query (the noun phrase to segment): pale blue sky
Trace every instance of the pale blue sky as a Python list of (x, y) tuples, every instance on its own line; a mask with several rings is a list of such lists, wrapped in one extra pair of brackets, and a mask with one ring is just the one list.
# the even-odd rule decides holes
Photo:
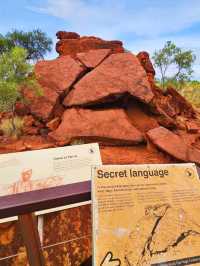
[[(188, 49), (192, 49), (197, 56), (196, 62), (194, 66), (194, 77), (200, 79), (200, 0), (5, 0), (0, 0), (0, 33), (4, 33), (16, 28), (26, 31), (36, 28), (40, 28), (44, 31), (56, 42), (55, 33), (59, 30), (75, 31), (83, 35), (96, 35), (106, 39), (119, 39), (123, 41), (126, 48), (134, 52), (146, 50), (151, 53), (156, 49), (161, 48), (167, 40), (172, 40), (179, 46)], [(55, 51), (48, 55), (48, 59), (56, 56)]]

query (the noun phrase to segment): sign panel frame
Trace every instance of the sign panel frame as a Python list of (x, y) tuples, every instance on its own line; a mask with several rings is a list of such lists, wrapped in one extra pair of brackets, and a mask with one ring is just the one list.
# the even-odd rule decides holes
[[(197, 218), (192, 215), (199, 213), (197, 210), (200, 206), (200, 180), (199, 169), (192, 163), (184, 163), (181, 164), (112, 165), (94, 166), (92, 170), (92, 192), (93, 234), (93, 265), (98, 266), (104, 266), (115, 265), (119, 266), (136, 265), (164, 265), (173, 266), (177, 261), (178, 265), (193, 265), (200, 262), (200, 225)], [(192, 227), (191, 236), (198, 232), (197, 244), (193, 248), (191, 252), (187, 250), (186, 254), (179, 246), (176, 249), (176, 243), (169, 239), (175, 239), (183, 229), (183, 234), (177, 238), (177, 243), (187, 238), (187, 234), (184, 230)], [(167, 249), (166, 254), (162, 255), (162, 249), (168, 241), (174, 246), (175, 251)], [(188, 250), (188, 244), (184, 247)], [(162, 229), (169, 230), (164, 232)], [(196, 203), (193, 203), (194, 198)]]

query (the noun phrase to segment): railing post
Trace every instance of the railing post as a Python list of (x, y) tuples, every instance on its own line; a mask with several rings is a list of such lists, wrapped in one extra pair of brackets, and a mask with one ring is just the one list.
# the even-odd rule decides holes
[(37, 219), (33, 213), (29, 213), (27, 214), (23, 214), (18, 216), (18, 219), (20, 227), (27, 253), (27, 255), (30, 266), (44, 266), (45, 264), (41, 245), (38, 231), (37, 226)]

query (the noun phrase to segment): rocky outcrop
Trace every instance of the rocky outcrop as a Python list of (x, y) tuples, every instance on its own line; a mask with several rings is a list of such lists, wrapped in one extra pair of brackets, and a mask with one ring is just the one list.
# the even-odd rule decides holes
[(138, 60), (133, 54), (129, 53), (119, 53), (117, 54), (113, 54), (104, 60), (102, 64), (101, 64), (82, 78), (79, 82), (75, 84), (74, 88), (66, 97), (64, 101), (64, 105), (67, 106), (79, 105), (95, 103), (99, 102), (103, 102), (109, 99), (109, 97), (112, 99), (123, 95), (127, 93), (135, 97), (139, 100), (147, 103), (151, 101), (153, 97), (153, 93), (152, 91), (145, 72)]
[[(7, 152), (28, 150), (67, 145), (78, 143), (97, 142), (103, 147), (102, 153), (107, 163), (134, 163), (190, 161), (200, 164), (199, 156), (200, 148), (200, 118), (198, 113), (174, 88), (168, 88), (165, 92), (156, 86), (154, 80), (155, 72), (148, 53), (144, 51), (136, 55), (124, 50), (121, 41), (107, 41), (94, 37), (81, 37), (78, 33), (61, 31), (57, 33), (58, 40), (57, 47), (60, 57), (54, 60), (44, 60), (37, 63), (35, 67), (35, 75), (40, 87), (41, 92), (38, 96), (29, 88), (23, 88), (23, 93), (29, 104), (16, 104), (16, 113), (24, 118), (23, 136), (18, 140), (9, 140), (1, 136), (0, 152)], [(2, 113), (0, 119), (11, 118), (11, 113)], [(112, 149), (113, 155), (109, 154)]]
[(80, 37), (81, 36), (77, 33), (73, 32), (59, 31), (56, 33), (57, 38), (61, 40), (64, 39), (79, 39)]
[(111, 49), (112, 53), (124, 52), (124, 50), (123, 45), (121, 41), (106, 41), (100, 38), (99, 38), (92, 36), (87, 37), (85, 36), (81, 37), (78, 35), (74, 33), (68, 32), (59, 32), (58, 31), (57, 36), (60, 40), (57, 42), (56, 46), (56, 50), (61, 56), (66, 55), (70, 55), (75, 58), (78, 53), (87, 52), (94, 49)]
[(117, 146), (110, 147), (112, 146), (104, 146), (100, 148), (101, 155), (103, 164), (130, 164), (161, 163), (171, 163), (176, 162), (176, 160), (160, 151), (156, 149), (150, 149), (148, 146), (144, 145), (138, 145), (134, 146), (121, 146), (115, 147)]
[(151, 130), (147, 132), (147, 134), (151, 141), (162, 150), (163, 150), (168, 153), (172, 156), (182, 161), (189, 162), (187, 161), (192, 161), (198, 164), (200, 164), (200, 150), (198, 150), (191, 146), (184, 143), (180, 137), (167, 129), (162, 127), (160, 127)]
[[(35, 75), (40, 87), (41, 92), (38, 96), (29, 88), (22, 88), (26, 100), (25, 104), (16, 103), (16, 114), (22, 117), (24, 122), (23, 135), (19, 140), (6, 139), (0, 131), (1, 138), (0, 153), (7, 152), (20, 151), (92, 142), (99, 142), (103, 161), (111, 163), (147, 163), (151, 162), (158, 163), (188, 161), (200, 164), (200, 117), (197, 111), (174, 88), (168, 88), (165, 92), (156, 86), (154, 80), (155, 72), (148, 53), (144, 51), (136, 55), (124, 50), (121, 41), (107, 41), (94, 37), (81, 37), (78, 33), (61, 31), (56, 34), (59, 40), (57, 46), (60, 57), (54, 60), (44, 60), (37, 63), (35, 67)], [(1, 113), (0, 119), (10, 119), (12, 113)]]
[(151, 129), (158, 127), (159, 127), (159, 122), (158, 122), (156, 117), (149, 113), (148, 109), (144, 105), (140, 103), (136, 103), (135, 101), (131, 100), (130, 101), (126, 103), (126, 105), (125, 109), (130, 121), (140, 132), (145, 133)]
[(153, 85), (155, 84), (155, 80), (154, 79), (155, 75), (155, 71), (152, 63), (151, 62), (149, 55), (146, 51), (143, 51), (139, 53), (138, 52), (137, 57), (145, 70), (147, 74), (150, 84)]
[(94, 68), (98, 65), (110, 54), (111, 50), (109, 49), (99, 49), (97, 50), (91, 50), (87, 52), (83, 53), (79, 53), (77, 54), (77, 58), (88, 68)]
[(39, 61), (35, 66), (35, 75), (38, 82), (41, 87), (39, 89), (39, 95), (29, 88), (24, 88), (23, 93), (26, 100), (28, 100), (31, 113), (40, 119), (45, 120), (52, 118), (54, 109), (56, 105), (59, 101), (62, 96), (63, 95), (67, 94), (74, 82), (84, 73), (86, 69), (80, 62), (75, 60), (69, 56), (63, 56), (62, 58), (58, 58), (54, 60), (47, 60)]
[(41, 87), (41, 94), (37, 95), (37, 93), (32, 89), (28, 87), (27, 87), (23, 89), (23, 94), (31, 113), (32, 114), (38, 118), (44, 120), (44, 121), (49, 120), (47, 119), (51, 117), (54, 107), (55, 103), (58, 101), (59, 95), (56, 91), (48, 87)]
[[(136, 56), (125, 51), (121, 41), (107, 41), (94, 37), (81, 37), (78, 33), (61, 31), (57, 33), (58, 41), (56, 48), (60, 56), (54, 60), (44, 60), (37, 63), (35, 67), (35, 75), (39, 83), (41, 92), (37, 95), (31, 88), (21, 88), (26, 100), (26, 102), (16, 104), (16, 114), (23, 119), (23, 134), (18, 140), (5, 137), (0, 130), (0, 153), (19, 152), (29, 150), (41, 149), (92, 142), (99, 142), (100, 150), (103, 164), (133, 164), (194, 162), (200, 166), (200, 114), (175, 90), (171, 88), (164, 92), (156, 86), (154, 79), (155, 72), (148, 53), (143, 51)], [(56, 265), (64, 262), (68, 265), (86, 265), (91, 254), (91, 224), (90, 205), (45, 215), (44, 221), (44, 244), (48, 249), (44, 250), (47, 264)], [(0, 225), (0, 233), (1, 255), (8, 258), (1, 262), (10, 265), (27, 265), (25, 256), (22, 262), (24, 248), (18, 228), (12, 224), (4, 227)], [(12, 118), (12, 112), (7, 113), (0, 113), (0, 121)], [(131, 253), (136, 242), (134, 240), (127, 256), (130, 261), (136, 253)], [(145, 225), (150, 229), (149, 219)], [(62, 244), (55, 247), (55, 241)], [(12, 264), (10, 258), (14, 254)], [(58, 225), (55, 231), (55, 224)]]
[(60, 94), (69, 90), (71, 86), (80, 76), (85, 71), (84, 67), (79, 63), (81, 62), (76, 61), (70, 56), (64, 56), (53, 60), (47, 60), (39, 61), (35, 66), (35, 72), (36, 78), (43, 87), (47, 87), (53, 89), (56, 93)]

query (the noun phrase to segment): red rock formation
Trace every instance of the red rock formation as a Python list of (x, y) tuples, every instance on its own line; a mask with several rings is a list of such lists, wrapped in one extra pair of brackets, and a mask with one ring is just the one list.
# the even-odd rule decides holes
[(81, 62), (76, 61), (69, 56), (64, 56), (53, 60), (47, 60), (39, 61), (35, 66), (35, 74), (37, 79), (42, 86), (50, 88), (55, 91), (59, 94), (68, 91), (73, 83), (82, 75), (85, 70), (83, 66), (79, 63)]
[(172, 88), (168, 88), (166, 94), (171, 97), (170, 98), (171, 106), (172, 104), (175, 110), (176, 108), (176, 114), (181, 114), (189, 118), (192, 118), (196, 116), (195, 111), (191, 104), (181, 95), (174, 89)]
[(98, 66), (94, 70), (90, 72), (82, 78), (79, 82), (75, 84), (74, 88), (66, 97), (64, 101), (65, 106), (80, 105), (101, 102), (110, 97), (121, 95), (128, 93), (133, 96), (144, 102), (150, 102), (153, 97), (153, 93), (144, 70), (141, 66), (137, 58), (133, 54), (129, 53), (121, 53), (117, 54), (112, 54), (107, 58)]
[(45, 120), (52, 118), (54, 109), (58, 103), (60, 96), (68, 92), (73, 83), (85, 72), (85, 67), (78, 61), (76, 61), (69, 56), (63, 56), (62, 58), (58, 58), (54, 60), (45, 60), (38, 62), (35, 66), (35, 74), (36, 78), (41, 86), (40, 90), (41, 92), (41, 96), (38, 96), (34, 91), (29, 88), (24, 88), (23, 92), (25, 99), (29, 101), (29, 106), (31, 113), (40, 119)]
[[(194, 162), (200, 166), (200, 114), (175, 90), (171, 88), (164, 92), (154, 84), (155, 72), (147, 52), (138, 53), (137, 57), (130, 53), (125, 52), (121, 41), (107, 41), (94, 37), (80, 37), (78, 33), (68, 32), (58, 32), (57, 36), (60, 40), (57, 44), (57, 50), (60, 55), (58, 59), (38, 62), (35, 67), (35, 74), (41, 86), (42, 95), (38, 96), (29, 88), (23, 88), (23, 93), (28, 102), (24, 104), (16, 104), (16, 114), (21, 116), (24, 121), (23, 136), (17, 139), (6, 138), (1, 130), (0, 143), (0, 153), (4, 153), (62, 146), (78, 143), (99, 142), (103, 164), (175, 163), (182, 162)], [(44, 242), (48, 247), (44, 251), (47, 264), (56, 265), (64, 261), (70, 265), (84, 265), (91, 253), (91, 225), (90, 206), (54, 213), (46, 218), (44, 224)], [(0, 227), (0, 239), (1, 249), (5, 257), (21, 253), (23, 243), (17, 234), (18, 230), (12, 224), (6, 227)], [(11, 118), (13, 113), (0, 113), (0, 121)], [(67, 241), (67, 243), (52, 247), (53, 239), (60, 241)], [(22, 261), (20, 256), (14, 259), (13, 265), (21, 265)], [(69, 241), (70, 239), (84, 236), (79, 240)], [(24, 255), (23, 265), (26, 265), (26, 256)], [(54, 230), (56, 223), (60, 230)]]
[(13, 139), (6, 139), (0, 143), (0, 153), (4, 153), (19, 152), (29, 150), (35, 150), (40, 149), (51, 148), (56, 147), (56, 142), (51, 139), (47, 137), (37, 136), (22, 136), (21, 138), (17, 140)]
[(155, 117), (151, 114), (148, 111), (145, 107), (145, 106), (135, 102), (136, 101), (129, 101), (127, 104), (126, 108), (126, 112), (128, 116), (130, 121), (140, 132), (145, 133), (151, 129), (158, 127), (159, 127), (159, 124)]
[(141, 133), (128, 121), (128, 118), (123, 110), (124, 109), (115, 109), (99, 110), (95, 111), (87, 109), (77, 109), (73, 108), (65, 111), (62, 121), (59, 127), (48, 135), (57, 141), (63, 141), (67, 139), (78, 139), (80, 138), (84, 140), (97, 139), (101, 142), (106, 143), (107, 141), (113, 143), (135, 144), (143, 141), (143, 137)]
[(151, 83), (153, 86), (155, 81), (154, 79), (155, 75), (155, 71), (152, 63), (151, 62), (149, 55), (146, 51), (145, 51), (138, 53), (137, 56), (139, 60), (146, 72), (150, 83)]
[(98, 64), (102, 63), (103, 60), (110, 54), (111, 50), (109, 49), (99, 49), (97, 50), (91, 50), (87, 52), (83, 53), (79, 53), (78, 52), (77, 57), (81, 62), (83, 64), (88, 68), (95, 68)]
[(73, 32), (59, 31), (56, 33), (57, 38), (61, 40), (64, 39), (79, 39), (80, 37), (81, 36), (77, 33)]
[(192, 161), (196, 163), (200, 164), (200, 151), (189, 145), (185, 144), (179, 136), (173, 133), (167, 129), (162, 127), (160, 127), (151, 130), (147, 132), (147, 134), (151, 141), (157, 146), (175, 158), (185, 162)]
[[(199, 115), (189, 103), (173, 88), (169, 88), (165, 93), (154, 84), (155, 72), (147, 52), (142, 52), (135, 56), (130, 53), (125, 52), (120, 42), (110, 42), (94, 37), (80, 37), (77, 33), (67, 32), (58, 32), (57, 36), (61, 41), (64, 50), (60, 51), (62, 56), (54, 60), (38, 62), (35, 67), (35, 75), (41, 86), (42, 95), (38, 96), (29, 88), (23, 88), (23, 93), (29, 104), (24, 106), (19, 104), (16, 107), (16, 113), (24, 118), (24, 136), (18, 140), (6, 140), (1, 136), (2, 142), (0, 146), (0, 152), (19, 151), (38, 148), (67, 145), (75, 140), (80, 140), (84, 142), (95, 141), (105, 145), (139, 144), (144, 138), (147, 143), (145, 148), (149, 151), (152, 147), (157, 150), (156, 146), (165, 151), (161, 161), (168, 154), (179, 160), (198, 162), (200, 142), (200, 122)], [(176, 145), (177, 152), (168, 147), (167, 139), (158, 135), (160, 131), (164, 130), (177, 143), (183, 143), (188, 156)], [(10, 118), (10, 113), (1, 114), (1, 119)], [(136, 162), (144, 162), (142, 156)], [(70, 108), (74, 105), (78, 105), (78, 109)], [(156, 145), (150, 145), (148, 138)], [(85, 105), (89, 109), (82, 109)], [(69, 55), (63, 56), (70, 53), (74, 58)], [(158, 128), (163, 125), (164, 129)], [(74, 43), (74, 47), (70, 46)], [(112, 52), (120, 52), (115, 54)], [(126, 161), (133, 161), (132, 159)]]
[(61, 121), (60, 117), (55, 117), (55, 118), (48, 122), (46, 125), (51, 131), (56, 130), (59, 125)]
[(123, 147), (112, 147), (104, 146), (106, 147), (101, 147), (100, 151), (101, 151), (102, 160), (103, 164), (136, 164), (155, 163), (172, 163), (176, 161), (175, 159), (174, 159), (170, 156), (168, 156), (157, 150), (151, 150), (146, 147), (146, 146), (142, 145), (141, 146)]
[(31, 88), (27, 88), (27, 87), (23, 89), (23, 94), (25, 98), (28, 103), (29, 108), (31, 113), (38, 118), (44, 120), (48, 120), (46, 119), (50, 118), (54, 108), (55, 103), (58, 101), (59, 95), (56, 91), (50, 88), (46, 87), (42, 87), (41, 90), (41, 96), (37, 95)]
[(73, 33), (63, 32), (58, 32), (57, 35), (60, 40), (60, 41), (57, 42), (56, 46), (56, 50), (61, 56), (66, 55), (70, 55), (75, 58), (78, 53), (87, 52), (90, 50), (95, 49), (111, 49), (112, 53), (124, 52), (124, 50), (123, 45), (121, 41), (106, 41), (100, 38), (94, 37), (93, 36), (87, 37), (81, 37), (77, 36)]

